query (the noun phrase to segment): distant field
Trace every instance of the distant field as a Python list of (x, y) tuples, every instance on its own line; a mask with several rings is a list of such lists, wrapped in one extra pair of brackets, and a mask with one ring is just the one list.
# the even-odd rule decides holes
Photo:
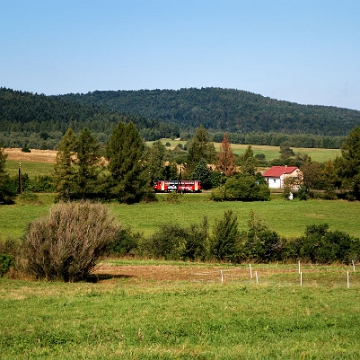
[[(31, 177), (38, 176), (51, 175), (54, 169), (54, 164), (45, 162), (22, 161), (21, 162), (21, 169), (22, 173), (26, 173)], [(6, 170), (9, 174), (11, 176), (17, 175), (19, 170), (19, 161), (12, 160), (8, 160), (6, 163)]]
[[(226, 210), (232, 210), (237, 214), (240, 230), (246, 230), (251, 211), (255, 212), (266, 224), (271, 229), (288, 238), (297, 237), (304, 234), (306, 226), (311, 224), (328, 223), (331, 230), (339, 230), (360, 238), (360, 228), (358, 224), (358, 217), (360, 213), (360, 202), (332, 201), (309, 200), (305, 201), (285, 201), (279, 195), (275, 195), (276, 199), (266, 202), (209, 202), (209, 194), (186, 194), (182, 196), (179, 204), (169, 204), (164, 201), (166, 195), (158, 195), (159, 203), (124, 205), (113, 203), (108, 205), (110, 211), (123, 226), (129, 226), (147, 236), (155, 232), (160, 224), (178, 224), (182, 226), (188, 226), (193, 223), (200, 223), (204, 215), (208, 217), (211, 227), (216, 219), (221, 218)], [(22, 203), (9, 206), (0, 206), (0, 238), (8, 236), (20, 237), (24, 232), (28, 223), (42, 215), (47, 215), (53, 199), (53, 195), (40, 194), (39, 198), (43, 203), (37, 205)]]
[[(341, 156), (341, 152), (340, 149), (332, 149), (310, 148), (297, 148), (293, 147), (294, 154), (308, 154), (314, 161), (325, 162), (330, 159), (334, 159), (339, 156)], [(252, 147), (254, 154), (265, 154), (266, 160), (270, 161), (280, 156), (280, 148), (277, 146), (272, 146), (252, 145)], [(244, 154), (246, 149), (249, 145), (237, 144), (231, 144), (234, 153), (239, 155)], [(164, 146), (168, 141), (171, 145), (169, 148), (173, 149), (176, 145), (180, 144), (185, 145), (186, 143), (185, 141), (181, 141), (168, 139), (162, 139)], [(220, 143), (214, 143), (216, 151), (219, 151), (220, 147)], [(153, 142), (147, 142), (147, 146), (151, 146)]]
[(21, 170), (23, 173), (27, 173), (30, 177), (42, 175), (49, 175), (53, 172), (56, 155), (57, 152), (52, 150), (36, 150), (32, 149), (30, 153), (23, 152), (19, 149), (12, 148), (10, 149), (4, 149), (5, 154), (7, 154), (6, 171), (12, 176), (16, 175), (18, 174), (20, 163), (21, 165)]

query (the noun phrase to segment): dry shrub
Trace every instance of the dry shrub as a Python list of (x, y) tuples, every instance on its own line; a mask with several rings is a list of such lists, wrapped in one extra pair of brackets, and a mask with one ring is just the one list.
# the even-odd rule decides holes
[(24, 255), (26, 259), (26, 271), (40, 279), (52, 280), (75, 281), (86, 279), (95, 265), (98, 258), (106, 252), (111, 245), (119, 229), (113, 218), (109, 217), (107, 209), (103, 204), (83, 203), (65, 203), (51, 208), (49, 217), (40, 219), (32, 222), (24, 240)]

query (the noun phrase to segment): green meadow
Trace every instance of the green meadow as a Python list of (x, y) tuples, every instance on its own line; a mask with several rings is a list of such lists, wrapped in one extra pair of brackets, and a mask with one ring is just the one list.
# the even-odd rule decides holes
[[(226, 210), (232, 210), (237, 214), (240, 230), (245, 230), (252, 210), (271, 229), (286, 237), (290, 238), (303, 235), (307, 225), (314, 224), (328, 223), (331, 230), (343, 231), (355, 237), (360, 237), (360, 229), (358, 225), (360, 210), (360, 203), (356, 202), (321, 200), (295, 201), (286, 201), (279, 195), (273, 195), (273, 200), (266, 202), (211, 202), (209, 194), (185, 194), (180, 197), (179, 203), (175, 204), (166, 202), (166, 195), (158, 195), (159, 202), (153, 203), (143, 203), (131, 205), (123, 205), (115, 202), (107, 204), (111, 213), (125, 228), (129, 226), (147, 236), (156, 231), (161, 224), (178, 224), (182, 226), (187, 226), (193, 223), (200, 223), (204, 216), (208, 217), (211, 227), (215, 220), (221, 218)], [(10, 236), (18, 238), (23, 234), (28, 223), (40, 216), (47, 214), (54, 198), (52, 194), (39, 194), (38, 203), (28, 203), (19, 199), (15, 205), (0, 206), (0, 238)]]
[[(360, 351), (360, 308), (358, 304), (360, 293), (359, 275), (351, 272), (351, 284), (348, 289), (345, 278), (348, 268), (337, 266), (324, 268), (304, 267), (303, 286), (299, 284), (296, 266), (274, 265), (253, 267), (259, 272), (258, 283), (249, 277), (248, 266), (210, 265), (125, 261), (116, 261), (106, 264), (113, 267), (121, 265), (122, 273), (116, 276), (103, 276), (98, 283), (78, 283), (36, 282), (0, 278), (0, 352), (3, 359), (215, 359), (358, 359)], [(155, 267), (164, 266), (164, 270), (190, 271), (194, 278), (173, 281), (149, 280), (127, 276), (128, 265)], [(218, 278), (206, 279), (206, 273), (216, 273)], [(230, 281), (230, 273), (238, 272), (239, 277)], [(220, 270), (225, 273), (224, 283), (220, 282)]]
[[(50, 163), (41, 162), (27, 161), (21, 161), (21, 172), (26, 173), (32, 178), (36, 176), (41, 176), (48, 175), (50, 176), (53, 172), (54, 168), (54, 164)], [(6, 160), (6, 172), (8, 172), (10, 176), (14, 176), (18, 175), (19, 171), (19, 161), (11, 160)]]
[[(95, 283), (69, 283), (32, 281), (12, 275), (0, 278), (0, 359), (7, 359), (256, 359), (358, 359), (360, 351), (360, 273), (347, 265), (324, 266), (301, 264), (302, 280), (301, 286), (297, 264), (252, 264), (252, 279), (249, 264), (236, 265), (212, 263), (167, 262), (158, 260), (104, 259), (101, 264), (105, 270), (94, 274)], [(276, 194), (270, 202), (211, 202), (209, 193), (180, 195), (178, 203), (168, 203), (165, 195), (157, 195), (159, 202), (124, 205), (113, 202), (107, 204), (111, 213), (123, 226), (129, 226), (147, 236), (156, 231), (161, 224), (176, 223), (184, 226), (201, 222), (203, 216), (208, 216), (211, 227), (229, 208), (237, 214), (240, 230), (245, 230), (252, 210), (271, 229), (288, 238), (302, 236), (308, 224), (328, 223), (331, 230), (339, 230), (360, 238), (359, 222), (360, 202), (312, 200), (304, 201), (286, 201)], [(29, 222), (48, 213), (54, 199), (54, 194), (38, 194), (38, 200), (29, 202), (25, 197), (18, 197), (14, 205), (0, 206), (0, 240), (8, 237), (21, 238)], [(38, 162), (32, 169), (22, 162), (22, 170), (33, 176), (52, 171), (52, 163), (41, 169)], [(8, 162), (16, 175), (18, 162)], [(130, 272), (134, 267), (140, 272), (137, 276)], [(156, 268), (158, 276), (150, 277)]]

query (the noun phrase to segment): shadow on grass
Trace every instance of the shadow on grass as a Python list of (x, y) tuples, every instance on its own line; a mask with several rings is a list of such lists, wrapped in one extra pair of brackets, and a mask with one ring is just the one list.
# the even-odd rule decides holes
[(130, 275), (114, 274), (92, 274), (87, 277), (86, 282), (91, 283), (96, 283), (100, 281), (112, 279), (119, 279), (123, 278), (123, 279), (135, 277)]

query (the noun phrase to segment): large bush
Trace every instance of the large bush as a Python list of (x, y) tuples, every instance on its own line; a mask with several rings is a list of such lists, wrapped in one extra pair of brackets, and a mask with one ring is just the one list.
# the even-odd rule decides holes
[(208, 259), (210, 250), (209, 237), (209, 230), (208, 221), (205, 216), (201, 224), (192, 224), (188, 227), (184, 228), (178, 225), (170, 224), (161, 225), (158, 231), (156, 232), (142, 244), (141, 252), (145, 255), (149, 256), (153, 256), (157, 258), (163, 258), (167, 260), (188, 260), (192, 261), (197, 260), (204, 260)]
[(39, 279), (53, 280), (60, 279), (66, 281), (78, 281), (86, 278), (94, 267), (98, 258), (109, 249), (119, 231), (119, 227), (109, 215), (105, 206), (100, 204), (92, 204), (87, 203), (74, 203), (62, 204), (51, 208), (49, 216), (35, 221), (31, 224), (25, 237), (23, 247), (26, 260), (26, 271), (34, 275)]
[(306, 228), (305, 235), (299, 238), (291, 244), (293, 249), (292, 252), (299, 258), (316, 263), (327, 263), (338, 262), (349, 263), (353, 260), (357, 261), (359, 257), (360, 243), (359, 239), (353, 238), (344, 232), (338, 231), (330, 231), (327, 223), (323, 224), (318, 224), (308, 225)]
[(270, 191), (267, 185), (260, 182), (257, 177), (253, 176), (243, 175), (239, 175), (227, 179), (225, 185), (218, 189), (214, 189), (211, 196), (212, 200), (219, 201), (225, 200), (240, 201), (265, 201), (270, 200)]

